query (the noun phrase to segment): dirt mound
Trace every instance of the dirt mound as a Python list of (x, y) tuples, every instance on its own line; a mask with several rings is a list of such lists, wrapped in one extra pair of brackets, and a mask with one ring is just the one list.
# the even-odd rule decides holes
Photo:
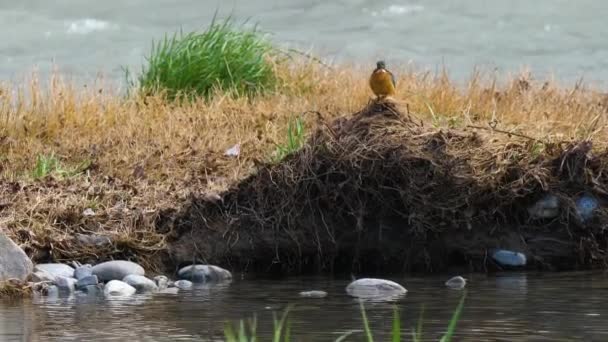
[[(264, 165), (254, 174), (223, 195), (221, 200), (196, 199), (172, 222), (173, 230), (170, 242), (170, 265), (199, 261), (211, 262), (251, 271), (301, 273), (305, 272), (444, 271), (455, 266), (480, 271), (498, 268), (490, 256), (493, 249), (502, 248), (520, 251), (528, 255), (528, 268), (561, 269), (604, 267), (606, 259), (606, 239), (604, 231), (608, 217), (601, 205), (606, 194), (608, 154), (604, 151), (592, 151), (591, 142), (546, 143), (521, 136), (507, 135), (492, 129), (449, 130), (430, 127), (401, 112), (390, 102), (372, 102), (363, 110), (329, 124), (321, 124), (303, 148), (277, 164)], [(559, 214), (554, 218), (534, 219), (528, 209), (549, 191), (559, 199)], [(584, 192), (599, 199), (600, 207), (590, 219), (584, 220), (576, 213), (574, 199)]]

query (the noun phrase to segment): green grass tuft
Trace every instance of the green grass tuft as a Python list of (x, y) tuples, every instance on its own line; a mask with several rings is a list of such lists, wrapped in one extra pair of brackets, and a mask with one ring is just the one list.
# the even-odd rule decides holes
[(32, 172), (32, 177), (36, 180), (43, 179), (49, 176), (55, 176), (60, 178), (77, 176), (91, 166), (91, 161), (86, 160), (73, 168), (66, 168), (55, 155), (54, 153), (47, 155), (38, 155), (36, 159), (36, 163)]
[(280, 161), (288, 155), (293, 153), (299, 150), (305, 143), (305, 129), (304, 122), (301, 117), (297, 117), (294, 119), (290, 119), (288, 126), (287, 136), (287, 140), (285, 144), (278, 145), (275, 151), (274, 155), (275, 161)]
[(203, 32), (179, 33), (152, 44), (151, 52), (139, 78), (139, 87), (146, 93), (164, 91), (170, 99), (185, 96), (202, 96), (209, 98), (216, 90), (238, 96), (247, 96), (259, 94), (274, 87), (276, 80), (272, 56), (275, 50), (270, 42), (255, 28), (236, 27), (230, 17), (221, 23), (214, 18), (208, 29)]

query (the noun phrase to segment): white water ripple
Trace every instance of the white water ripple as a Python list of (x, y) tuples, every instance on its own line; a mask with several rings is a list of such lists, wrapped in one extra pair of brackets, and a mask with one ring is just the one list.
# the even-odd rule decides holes
[(102, 31), (115, 27), (106, 21), (90, 18), (86, 18), (73, 21), (66, 23), (67, 29), (67, 34), (78, 34), (85, 35), (97, 31)]

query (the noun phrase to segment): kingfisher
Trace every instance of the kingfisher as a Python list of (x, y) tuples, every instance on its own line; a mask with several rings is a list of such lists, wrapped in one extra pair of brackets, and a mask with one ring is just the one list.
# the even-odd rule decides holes
[(395, 93), (396, 82), (393, 74), (387, 69), (384, 61), (378, 61), (376, 68), (373, 72), (370, 78), (369, 83), (372, 90), (379, 100)]

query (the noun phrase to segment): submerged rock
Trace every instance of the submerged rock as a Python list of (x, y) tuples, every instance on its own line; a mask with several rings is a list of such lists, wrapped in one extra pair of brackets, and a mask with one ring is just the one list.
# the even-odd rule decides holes
[(299, 294), (301, 297), (312, 298), (323, 298), (327, 296), (327, 292), (323, 291), (314, 290), (310, 291), (304, 291), (299, 293)]
[(92, 269), (92, 273), (98, 277), (100, 281), (121, 280), (128, 275), (134, 274), (143, 276), (145, 273), (144, 269), (139, 265), (135, 263), (130, 261), (120, 260), (115, 260), (106, 262), (96, 265)]
[(77, 282), (77, 280), (73, 278), (69, 277), (57, 276), (55, 280), (55, 284), (59, 289), (60, 292), (66, 292), (71, 293), (75, 291), (75, 286)]
[(599, 204), (598, 200), (594, 197), (590, 195), (584, 195), (576, 199), (575, 203), (577, 212), (580, 217), (584, 222), (592, 218), (596, 209), (598, 208)]
[(496, 262), (504, 266), (510, 266), (514, 267), (525, 266), (527, 262), (526, 256), (523, 253), (500, 249), (493, 252), (492, 257)]
[(73, 278), (74, 276), (74, 268), (66, 264), (58, 263), (47, 263), (43, 264), (37, 264), (34, 269), (36, 271), (42, 270), (56, 277), (60, 277)]
[(166, 276), (160, 275), (159, 276), (155, 276), (153, 279), (159, 290), (161, 290), (165, 289), (169, 287), (169, 280)]
[(175, 282), (174, 281), (174, 286), (179, 289), (186, 290), (186, 289), (190, 289), (193, 287), (193, 283), (191, 281), (187, 280), (179, 280)]
[(79, 280), (85, 277), (87, 277), (93, 275), (92, 271), (92, 267), (90, 264), (86, 264), (78, 267), (74, 270), (74, 278), (78, 279)]
[(529, 215), (535, 218), (543, 219), (550, 218), (554, 218), (558, 216), (560, 207), (559, 198), (552, 194), (548, 194), (539, 200), (532, 206), (528, 208)]
[(80, 289), (83, 292), (89, 295), (90, 296), (96, 296), (100, 294), (102, 290), (102, 288), (99, 283), (96, 285), (88, 285)]
[(232, 274), (228, 271), (220, 267), (212, 265), (190, 265), (183, 268), (179, 270), (178, 275), (178, 279), (189, 280), (196, 283), (214, 282), (227, 281), (232, 279)]
[(31, 261), (24, 251), (2, 232), (0, 227), (0, 281), (6, 281), (10, 279), (17, 279), (24, 282), (32, 272), (33, 268), (33, 265)]
[(119, 280), (110, 280), (104, 287), (104, 296), (109, 297), (119, 297), (128, 296), (132, 295), (136, 293), (136, 289), (128, 284), (125, 283)]
[(137, 275), (132, 274), (125, 277), (123, 281), (136, 289), (138, 293), (153, 292), (158, 291), (158, 287), (155, 282), (143, 276)]
[(363, 278), (351, 282), (346, 288), (346, 292), (353, 297), (367, 298), (388, 297), (392, 297), (405, 294), (407, 291), (404, 287), (397, 283), (389, 280), (372, 278)]
[(77, 289), (81, 289), (91, 285), (96, 285), (99, 283), (98, 278), (96, 275), (90, 275), (77, 280), (76, 287)]
[(466, 285), (466, 279), (460, 276), (456, 276), (451, 278), (445, 283), (446, 286), (452, 289), (463, 289)]
[(160, 292), (157, 293), (162, 294), (169, 294), (174, 295), (178, 294), (179, 290), (178, 288), (174, 287), (170, 288), (166, 288), (158, 291)]

